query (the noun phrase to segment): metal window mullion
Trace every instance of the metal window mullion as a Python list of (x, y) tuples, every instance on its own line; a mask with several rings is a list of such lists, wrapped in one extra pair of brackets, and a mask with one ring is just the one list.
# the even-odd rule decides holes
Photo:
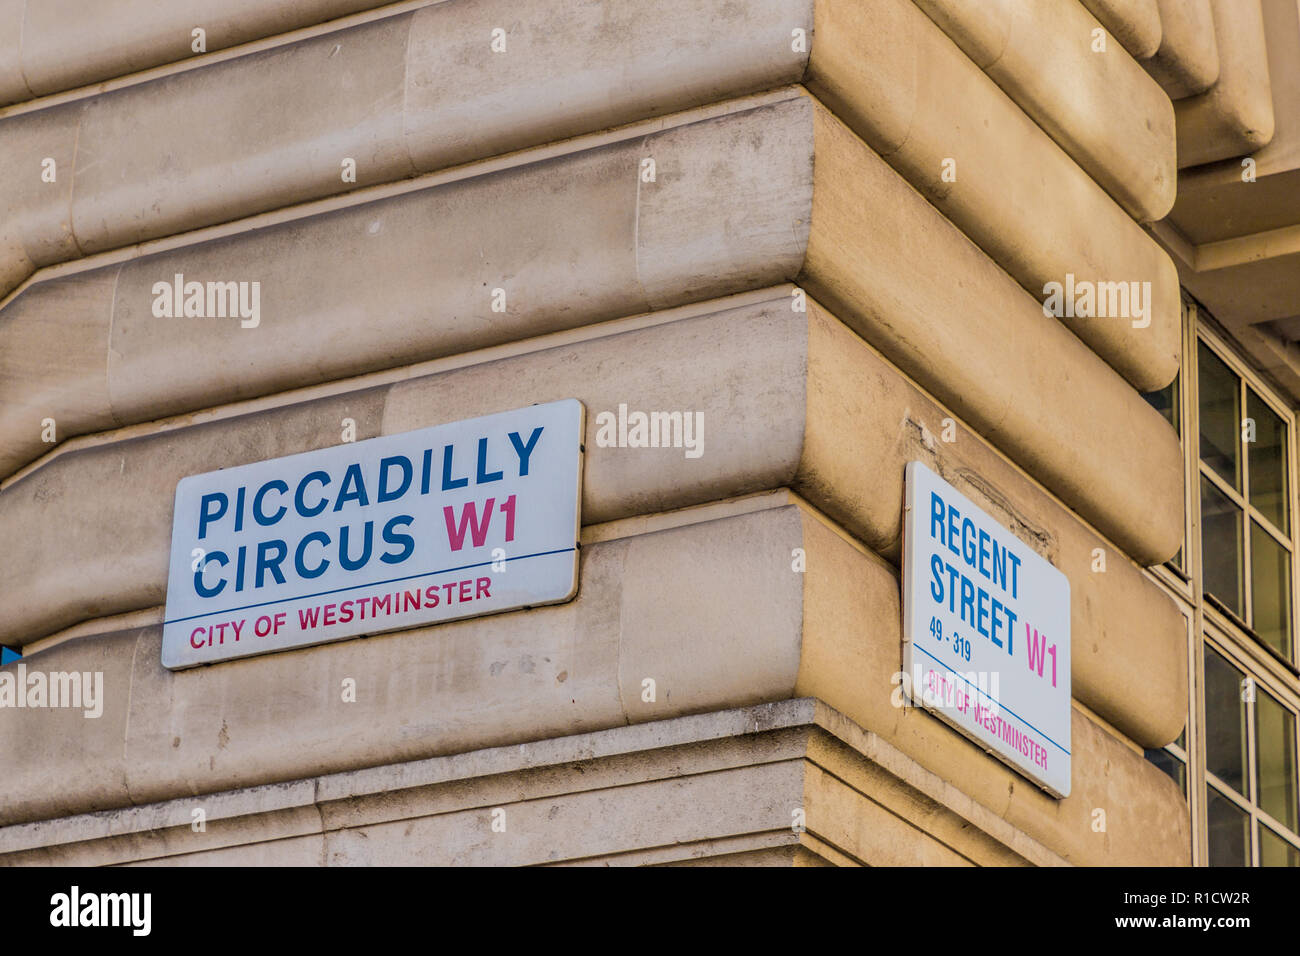
[(1259, 690), (1259, 684), (1253, 672), (1246, 670), (1246, 679), (1250, 681), (1251, 695), (1246, 707), (1246, 740), (1248, 781), (1245, 789), (1250, 811), (1250, 858), (1252, 866), (1258, 866), (1258, 823), (1256, 811), (1258, 806), (1257, 769), (1257, 742), (1255, 732), (1255, 708)]
[(1239, 452), (1241, 492), (1243, 521), (1242, 532), (1242, 557), (1243, 619), (1251, 629), (1255, 627), (1253, 600), (1253, 563), (1251, 559), (1252, 539), (1251, 515), (1249, 505), (1249, 449), (1250, 443), (1245, 440), (1244, 425), (1247, 414), (1247, 388), (1245, 376), (1239, 374), (1239, 417), (1237, 433)]
[(1189, 706), (1187, 746), (1188, 754), (1188, 795), (1192, 834), (1192, 866), (1208, 866), (1208, 846), (1206, 744), (1203, 726), (1205, 707), (1204, 682), (1204, 655), (1205, 631), (1202, 575), (1199, 436), (1198, 330), (1196, 305), (1188, 302), (1183, 313), (1183, 358), (1181, 398), (1183, 413), (1183, 439), (1186, 515), (1185, 568), (1191, 579), (1192, 601), (1192, 627), (1188, 647)]
[(1235, 789), (1207, 770), (1206, 775), (1207, 784), (1222, 796), (1228, 799), (1244, 813), (1251, 814), (1253, 810), (1253, 804), (1245, 797), (1237, 793)]
[(1229, 484), (1209, 465), (1202, 460), (1198, 460), (1199, 473), (1208, 478), (1213, 485), (1244, 513), (1248, 506), (1245, 497)]
[(1287, 842), (1300, 848), (1300, 836), (1293, 832), (1290, 828), (1279, 821), (1261, 808), (1256, 807), (1255, 812), (1259, 823), (1267, 827)]
[(1260, 525), (1263, 530), (1269, 533), (1272, 538), (1289, 553), (1293, 551), (1291, 539), (1275, 527), (1272, 522), (1248, 502), (1247, 507), (1248, 517)]
[[(1296, 493), (1297, 485), (1296, 467), (1297, 463), (1297, 442), (1294, 416), (1289, 412), (1282, 419), (1287, 425), (1287, 469), (1285, 494), (1286, 524), (1292, 535), (1297, 533)], [(1290, 661), (1295, 665), (1300, 658), (1300, 628), (1297, 624), (1297, 601), (1300, 597), (1300, 575), (1293, 547), (1291, 551), (1293, 557), (1290, 563), (1291, 579), (1290, 626), (1291, 636)], [(1295, 736), (1300, 742), (1300, 730)]]

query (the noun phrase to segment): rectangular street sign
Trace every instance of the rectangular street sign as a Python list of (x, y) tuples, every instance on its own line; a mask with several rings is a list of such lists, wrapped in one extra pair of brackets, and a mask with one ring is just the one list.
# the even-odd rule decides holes
[(927, 709), (1057, 797), (1070, 795), (1071, 699), (1070, 587), (1066, 576), (918, 460), (907, 463), (903, 569), (905, 686), (912, 702)]
[(570, 399), (186, 477), (177, 484), (162, 652), (163, 665), (175, 669), (571, 599), (577, 592), (584, 409), (580, 401)]

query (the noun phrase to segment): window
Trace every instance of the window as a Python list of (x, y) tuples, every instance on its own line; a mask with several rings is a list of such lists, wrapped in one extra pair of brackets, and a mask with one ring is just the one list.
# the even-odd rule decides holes
[(1289, 426), (1283, 418), (1242, 375), (1237, 374), (1203, 338), (1197, 341), (1200, 518), (1203, 591), (1253, 631), (1259, 640), (1290, 662), (1291, 658), (1292, 558), (1289, 483)]
[(1206, 732), (1206, 772), (1214, 777), (1222, 789), (1244, 794), (1247, 760), (1246, 677), (1210, 647), (1206, 645), (1204, 661)]
[(1186, 797), (1187, 791), (1187, 774), (1186, 729), (1175, 743), (1163, 749), (1145, 751), (1146, 758), (1152, 762), (1170, 777), (1178, 786)]
[(1298, 810), (1296, 780), (1296, 717), (1262, 688), (1255, 697), (1255, 744), (1256, 794), (1258, 806), (1291, 831), (1296, 833)]
[(1252, 861), (1252, 835), (1258, 847), (1258, 862), (1262, 865), (1300, 865), (1300, 838), (1297, 834), (1300, 811), (1297, 793), (1296, 713), (1258, 683), (1256, 677), (1236, 665), (1207, 641), (1204, 646), (1205, 767), (1209, 865), (1249, 865)]
[(1189, 711), (1187, 727), (1174, 744), (1146, 752), (1147, 759), (1172, 778), (1188, 798), (1192, 824), (1194, 863), (1215, 866), (1300, 866), (1300, 671), (1297, 667), (1295, 529), (1292, 511), (1297, 499), (1295, 413), (1266, 380), (1239, 357), (1193, 300), (1184, 300), (1184, 359), (1178, 378), (1168, 388), (1144, 396), (1180, 435), (1187, 463), (1185, 546), (1165, 567), (1150, 571), (1177, 603), (1188, 622)]
[(1249, 817), (1220, 792), (1211, 787), (1207, 801), (1208, 831), (1208, 861), (1210, 866), (1248, 866), (1250, 861), (1248, 825)]

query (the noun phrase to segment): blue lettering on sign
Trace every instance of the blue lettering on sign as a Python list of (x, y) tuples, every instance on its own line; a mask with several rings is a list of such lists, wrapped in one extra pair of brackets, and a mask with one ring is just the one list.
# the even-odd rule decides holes
[(1014, 646), (1013, 637), (1017, 614), (998, 596), (985, 587), (981, 580), (986, 581), (1014, 601), (1018, 597), (1020, 558), (1009, 548), (999, 542), (994, 534), (977, 526), (972, 518), (961, 515), (957, 507), (945, 501), (939, 493), (932, 491), (930, 497), (930, 537), (960, 561), (958, 566), (938, 554), (932, 555), (930, 563), (931, 579), (929, 588), (931, 597), (996, 646), (1013, 655)]
[[(435, 449), (424, 449), (418, 465), (409, 457), (400, 454), (382, 458), (370, 474), (360, 461), (348, 465), (339, 476), (317, 469), (291, 479), (274, 478), (255, 488), (238, 487), (232, 514), (231, 496), (223, 491), (203, 494), (198, 505), (197, 539), (203, 541), (214, 528), (242, 532), (248, 513), (256, 527), (271, 528), (291, 512), (302, 518), (315, 518), (327, 512), (363, 513), (373, 504), (386, 504), (411, 497), (502, 481), (508, 473), (527, 478), (531, 459), (545, 428), (538, 425), (526, 438), (518, 432), (508, 432), (509, 447), (491, 449), (488, 436), (477, 438), (468, 457), (455, 445), (443, 446), (440, 475), (434, 475)], [(378, 530), (374, 520), (348, 521), (309, 532), (293, 543), (276, 537), (239, 546), (233, 553), (215, 549), (205, 551), (195, 564), (192, 582), (196, 596), (215, 599), (231, 585), (235, 592), (273, 582), (284, 585), (287, 573), (305, 581), (322, 576), (335, 562), (349, 571), (360, 570), (375, 560), (397, 566), (413, 555), (417, 542), (410, 529), (417, 519), (411, 513), (390, 517)], [(500, 506), (511, 529), (514, 521), (514, 496)]]

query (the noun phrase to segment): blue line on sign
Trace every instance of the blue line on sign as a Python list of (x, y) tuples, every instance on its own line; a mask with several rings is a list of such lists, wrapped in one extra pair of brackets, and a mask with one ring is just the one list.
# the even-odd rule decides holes
[(982, 694), (1000, 708), (1010, 713), (1024, 724), (1034, 730), (1063, 751), (1066, 755), (1070, 755), (1070, 751), (1063, 747), (1047, 735), (985, 692), (981, 690), (967, 679), (913, 641), (913, 648), (925, 654), (954, 676), (962, 680), (970, 686), (974, 688), (977, 694)]
[[(364, 588), (369, 588), (424, 577), (491, 565), (494, 561), (484, 561), (479, 563), (426, 572), (365, 584), (348, 586), (325, 591), (291, 597), (217, 611), (205, 612), (191, 616), (164, 621), (164, 625), (182, 622), (199, 618), (268, 606), (286, 602), (316, 597)], [(577, 547), (560, 549), (506, 558), (507, 562), (524, 560), (528, 558), (573, 552)]]

